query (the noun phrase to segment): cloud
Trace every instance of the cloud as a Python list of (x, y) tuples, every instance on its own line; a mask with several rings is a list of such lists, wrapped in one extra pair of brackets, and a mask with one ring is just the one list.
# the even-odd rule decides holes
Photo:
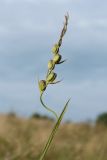
[(85, 19), (80, 21), (78, 21), (76, 25), (81, 29), (85, 29), (85, 30), (89, 29), (87, 30), (91, 29), (95, 30), (99, 30), (103, 32), (104, 32), (105, 29), (107, 32), (107, 20), (105, 17), (104, 19), (100, 18), (98, 19), (89, 20)]
[[(11, 105), (13, 105), (16, 111), (27, 115), (36, 110), (40, 112), (46, 112), (40, 108), (39, 98), (39, 94), (37, 90), (36, 75), (39, 73), (40, 80), (44, 78), (47, 67), (47, 60), (52, 58), (51, 48), (58, 39), (63, 23), (64, 14), (69, 11), (70, 16), (68, 30), (64, 38), (62, 47), (60, 51), (64, 59), (68, 58), (68, 60), (65, 64), (56, 67), (56, 71), (58, 74), (58, 78), (64, 78), (63, 84), (55, 87), (49, 87), (48, 94), (45, 101), (51, 105), (55, 102), (63, 106), (64, 102), (61, 100), (66, 100), (71, 95), (72, 99), (70, 112), (66, 113), (66, 118), (68, 117), (76, 121), (84, 120), (88, 118), (94, 118), (100, 112), (106, 109), (106, 91), (107, 86), (106, 84), (107, 78), (106, 74), (107, 70), (107, 53), (106, 55), (107, 48), (106, 44), (107, 40), (107, 16), (106, 5), (100, 1), (84, 0), (63, 0), (51, 1), (47, 0), (43, 1), (26, 0), (5, 0), (0, 2), (0, 75), (0, 96), (2, 100), (0, 103), (0, 111), (9, 111)], [(55, 106), (55, 109), (60, 113), (60, 107)], [(66, 91), (66, 95), (62, 94), (62, 90)]]

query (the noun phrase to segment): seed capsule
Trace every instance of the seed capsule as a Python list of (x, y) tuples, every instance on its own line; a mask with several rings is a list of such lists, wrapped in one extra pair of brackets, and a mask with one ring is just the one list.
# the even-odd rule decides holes
[(46, 81), (45, 80), (41, 80), (37, 83), (39, 84), (39, 88), (40, 92), (41, 92), (45, 91), (46, 87)]
[(60, 54), (55, 54), (53, 60), (55, 64), (58, 64), (60, 61), (62, 57)]
[(53, 48), (52, 47), (52, 52), (55, 54), (57, 54), (59, 50), (59, 48), (58, 44), (55, 44)]
[(49, 70), (53, 70), (55, 66), (55, 64), (53, 60), (50, 60), (48, 63), (48, 68)]
[(51, 83), (52, 82), (56, 79), (57, 75), (56, 73), (52, 72), (48, 75), (48, 76), (46, 80), (47, 83)]

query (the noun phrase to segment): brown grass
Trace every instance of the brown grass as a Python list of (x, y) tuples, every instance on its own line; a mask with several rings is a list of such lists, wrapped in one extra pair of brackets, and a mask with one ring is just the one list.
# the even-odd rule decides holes
[[(38, 155), (39, 157), (40, 152), (44, 145), (49, 135), (54, 124), (54, 122), (48, 120), (40, 119), (28, 119), (20, 118), (12, 116), (0, 115), (0, 160), (37, 160)], [(107, 160), (107, 128), (103, 126), (92, 126), (88, 124), (77, 124), (68, 123), (61, 125), (61, 126), (56, 136), (46, 157), (46, 160)]]

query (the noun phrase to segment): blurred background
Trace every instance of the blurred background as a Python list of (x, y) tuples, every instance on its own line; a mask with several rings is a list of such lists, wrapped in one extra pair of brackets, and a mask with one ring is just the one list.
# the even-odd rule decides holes
[(63, 105), (70, 96), (71, 98), (71, 102), (69, 106), (69, 110), (66, 114), (65, 119), (77, 122), (89, 120), (95, 120), (96, 116), (101, 113), (107, 111), (107, 73), (107, 44), (106, 46), (107, 38), (107, 12), (106, 7), (107, 3), (106, 0), (101, 1), (101, 0), (54, 0), (51, 1), (47, 0), (1, 0), (0, 3), (0, 112), (3, 113), (14, 112), (22, 116), (30, 116), (32, 113), (37, 112), (41, 114), (49, 114), (41, 106), (39, 100), (39, 96), (37, 80), (37, 76), (38, 74), (40, 79), (44, 79), (47, 69), (47, 61), (52, 58), (51, 47), (58, 41), (61, 30), (63, 26), (64, 16), (68, 11), (70, 18), (67, 32), (63, 40), (63, 44), (60, 51), (63, 56), (63, 59), (68, 59), (67, 62), (57, 67), (56, 70), (59, 79), (63, 78), (63, 82), (59, 84), (49, 87), (45, 96), (46, 103), (53, 105), (55, 110), (60, 113)]
[(58, 80), (63, 79), (62, 82), (53, 86), (49, 86), (44, 96), (45, 103), (54, 108), (59, 114), (67, 100), (71, 97), (71, 101), (64, 117), (65, 122), (60, 128), (55, 140), (52, 145), (49, 153), (46, 158), (48, 160), (82, 160), (107, 160), (107, 43), (107, 0), (101, 0), (43, 0), (0, 0), (0, 160), (35, 160), (38, 156), (49, 135), (53, 125), (52, 115), (45, 110), (40, 104), (37, 78), (39, 75), (39, 79), (44, 79), (46, 74), (48, 61), (53, 57), (51, 50), (53, 46), (58, 40), (63, 26), (64, 16), (68, 11), (69, 15), (69, 23), (67, 32), (64, 37), (60, 52), (64, 59), (67, 59), (66, 63), (58, 66), (55, 69), (58, 76)]

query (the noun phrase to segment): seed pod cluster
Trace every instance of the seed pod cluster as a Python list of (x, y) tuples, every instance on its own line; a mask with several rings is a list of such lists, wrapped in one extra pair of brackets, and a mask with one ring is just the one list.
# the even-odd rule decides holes
[(61, 61), (62, 57), (59, 52), (60, 46), (61, 48), (62, 40), (62, 39), (66, 32), (67, 28), (68, 20), (69, 16), (67, 14), (65, 17), (65, 22), (62, 30), (61, 33), (58, 43), (55, 44), (52, 49), (53, 57), (54, 58), (48, 61), (48, 66), (47, 64), (48, 68), (48, 71), (46, 77), (46, 79), (44, 80), (42, 80), (38, 82), (39, 86), (39, 89), (41, 93), (45, 91), (48, 84), (55, 84), (61, 81), (55, 81), (57, 76), (58, 75), (54, 72), (55, 66), (55, 65), (60, 64), (64, 62), (65, 62), (65, 60)]

